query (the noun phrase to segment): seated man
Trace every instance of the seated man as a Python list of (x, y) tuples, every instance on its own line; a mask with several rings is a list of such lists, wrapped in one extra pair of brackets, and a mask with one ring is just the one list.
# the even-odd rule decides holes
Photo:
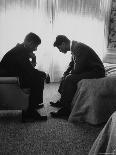
[[(26, 122), (27, 121), (43, 120), (47, 120), (47, 116), (41, 116), (37, 111), (38, 108), (42, 107), (41, 103), (43, 102), (43, 97), (44, 81), (46, 78), (46, 73), (39, 71), (34, 68), (36, 61), (35, 54), (34, 56), (33, 51), (36, 51), (38, 46), (41, 42), (41, 41), (40, 37), (35, 34), (31, 32), (32, 33), (27, 34), (22, 44), (18, 44), (13, 48), (5, 54), (1, 61), (1, 65), (7, 70), (10, 76), (18, 76), (20, 81), (20, 84), (21, 88), (30, 88), (29, 105), (28, 109), (26, 111), (22, 111), (22, 121)], [(30, 60), (31, 58), (31, 62)]]
[[(80, 80), (85, 79), (87, 79), (100, 78), (105, 76), (105, 70), (102, 62), (94, 50), (88, 46), (80, 42), (74, 41), (71, 42), (66, 36), (62, 35), (58, 35), (56, 38), (56, 40), (54, 43), (54, 47), (57, 47), (61, 53), (67, 53), (67, 51), (71, 51), (72, 56), (72, 60), (68, 69), (65, 75), (64, 76), (63, 81), (62, 79), (59, 89), (60, 94), (61, 92), (61, 97), (59, 101), (56, 103), (51, 102), (52, 107), (53, 106), (60, 107), (62, 108), (56, 112), (51, 112), (51, 116), (54, 117), (62, 117), (69, 116), (71, 111), (71, 103), (75, 93), (77, 89), (77, 84)], [(68, 72), (69, 70), (70, 72), (70, 73)]]
[[(58, 89), (58, 91), (61, 95), (62, 93), (62, 85), (65, 80), (66, 76), (68, 76), (72, 70), (74, 65), (74, 62), (72, 56), (71, 58), (71, 62), (70, 62), (68, 67), (66, 71), (64, 73), (62, 79), (61, 77), (60, 85)], [(61, 104), (60, 100), (59, 100), (55, 103), (51, 101), (50, 104), (50, 105), (54, 107), (59, 107), (57, 108), (62, 107), (62, 102)]]

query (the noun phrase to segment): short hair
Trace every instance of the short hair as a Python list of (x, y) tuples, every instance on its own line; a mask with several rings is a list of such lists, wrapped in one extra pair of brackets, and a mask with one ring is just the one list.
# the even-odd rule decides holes
[(36, 44), (41, 44), (41, 40), (39, 36), (32, 32), (31, 32), (29, 33), (25, 36), (24, 42), (25, 41), (27, 41), (32, 42)]
[(53, 45), (55, 46), (53, 47), (58, 47), (60, 45), (64, 42), (65, 43), (69, 43), (71, 41), (64, 35), (58, 35), (56, 38), (56, 39)]

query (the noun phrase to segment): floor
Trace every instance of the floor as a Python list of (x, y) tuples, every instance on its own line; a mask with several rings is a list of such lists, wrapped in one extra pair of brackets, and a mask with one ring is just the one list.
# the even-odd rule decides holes
[(23, 123), (19, 120), (21, 120), (21, 111), (5, 111), (5, 113), (1, 111), (0, 114), (0, 155), (88, 155), (88, 153), (93, 143), (100, 131), (101, 131), (102, 127), (93, 126), (86, 123), (79, 123), (79, 122), (76, 124), (70, 123), (66, 120), (60, 119), (55, 119), (51, 117), (50, 116), (50, 111), (54, 111), (58, 109), (50, 106), (49, 102), (52, 101), (57, 101), (60, 97), (60, 96), (57, 91), (58, 89), (59, 84), (57, 83), (51, 83), (49, 84), (45, 84), (44, 95), (43, 94), (44, 99), (44, 103), (45, 107), (40, 110), (39, 110), (42, 115), (46, 115), (48, 116), (48, 120), (44, 122), (39, 122)]

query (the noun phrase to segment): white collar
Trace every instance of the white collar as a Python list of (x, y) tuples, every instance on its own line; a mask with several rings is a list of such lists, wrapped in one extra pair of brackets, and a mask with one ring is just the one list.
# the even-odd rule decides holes
[(70, 50), (71, 52), (72, 42), (72, 41), (70, 41)]

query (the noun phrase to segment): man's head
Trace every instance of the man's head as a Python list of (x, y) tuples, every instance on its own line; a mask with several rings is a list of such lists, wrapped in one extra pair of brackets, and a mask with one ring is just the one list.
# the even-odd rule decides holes
[(41, 44), (41, 40), (39, 36), (34, 33), (31, 32), (25, 36), (24, 42), (24, 46), (30, 50), (30, 52), (36, 51), (39, 44)]
[(66, 36), (62, 35), (58, 35), (56, 38), (55, 42), (54, 43), (54, 47), (57, 47), (58, 48), (60, 52), (65, 53), (67, 53), (67, 51), (70, 51), (70, 41)]

